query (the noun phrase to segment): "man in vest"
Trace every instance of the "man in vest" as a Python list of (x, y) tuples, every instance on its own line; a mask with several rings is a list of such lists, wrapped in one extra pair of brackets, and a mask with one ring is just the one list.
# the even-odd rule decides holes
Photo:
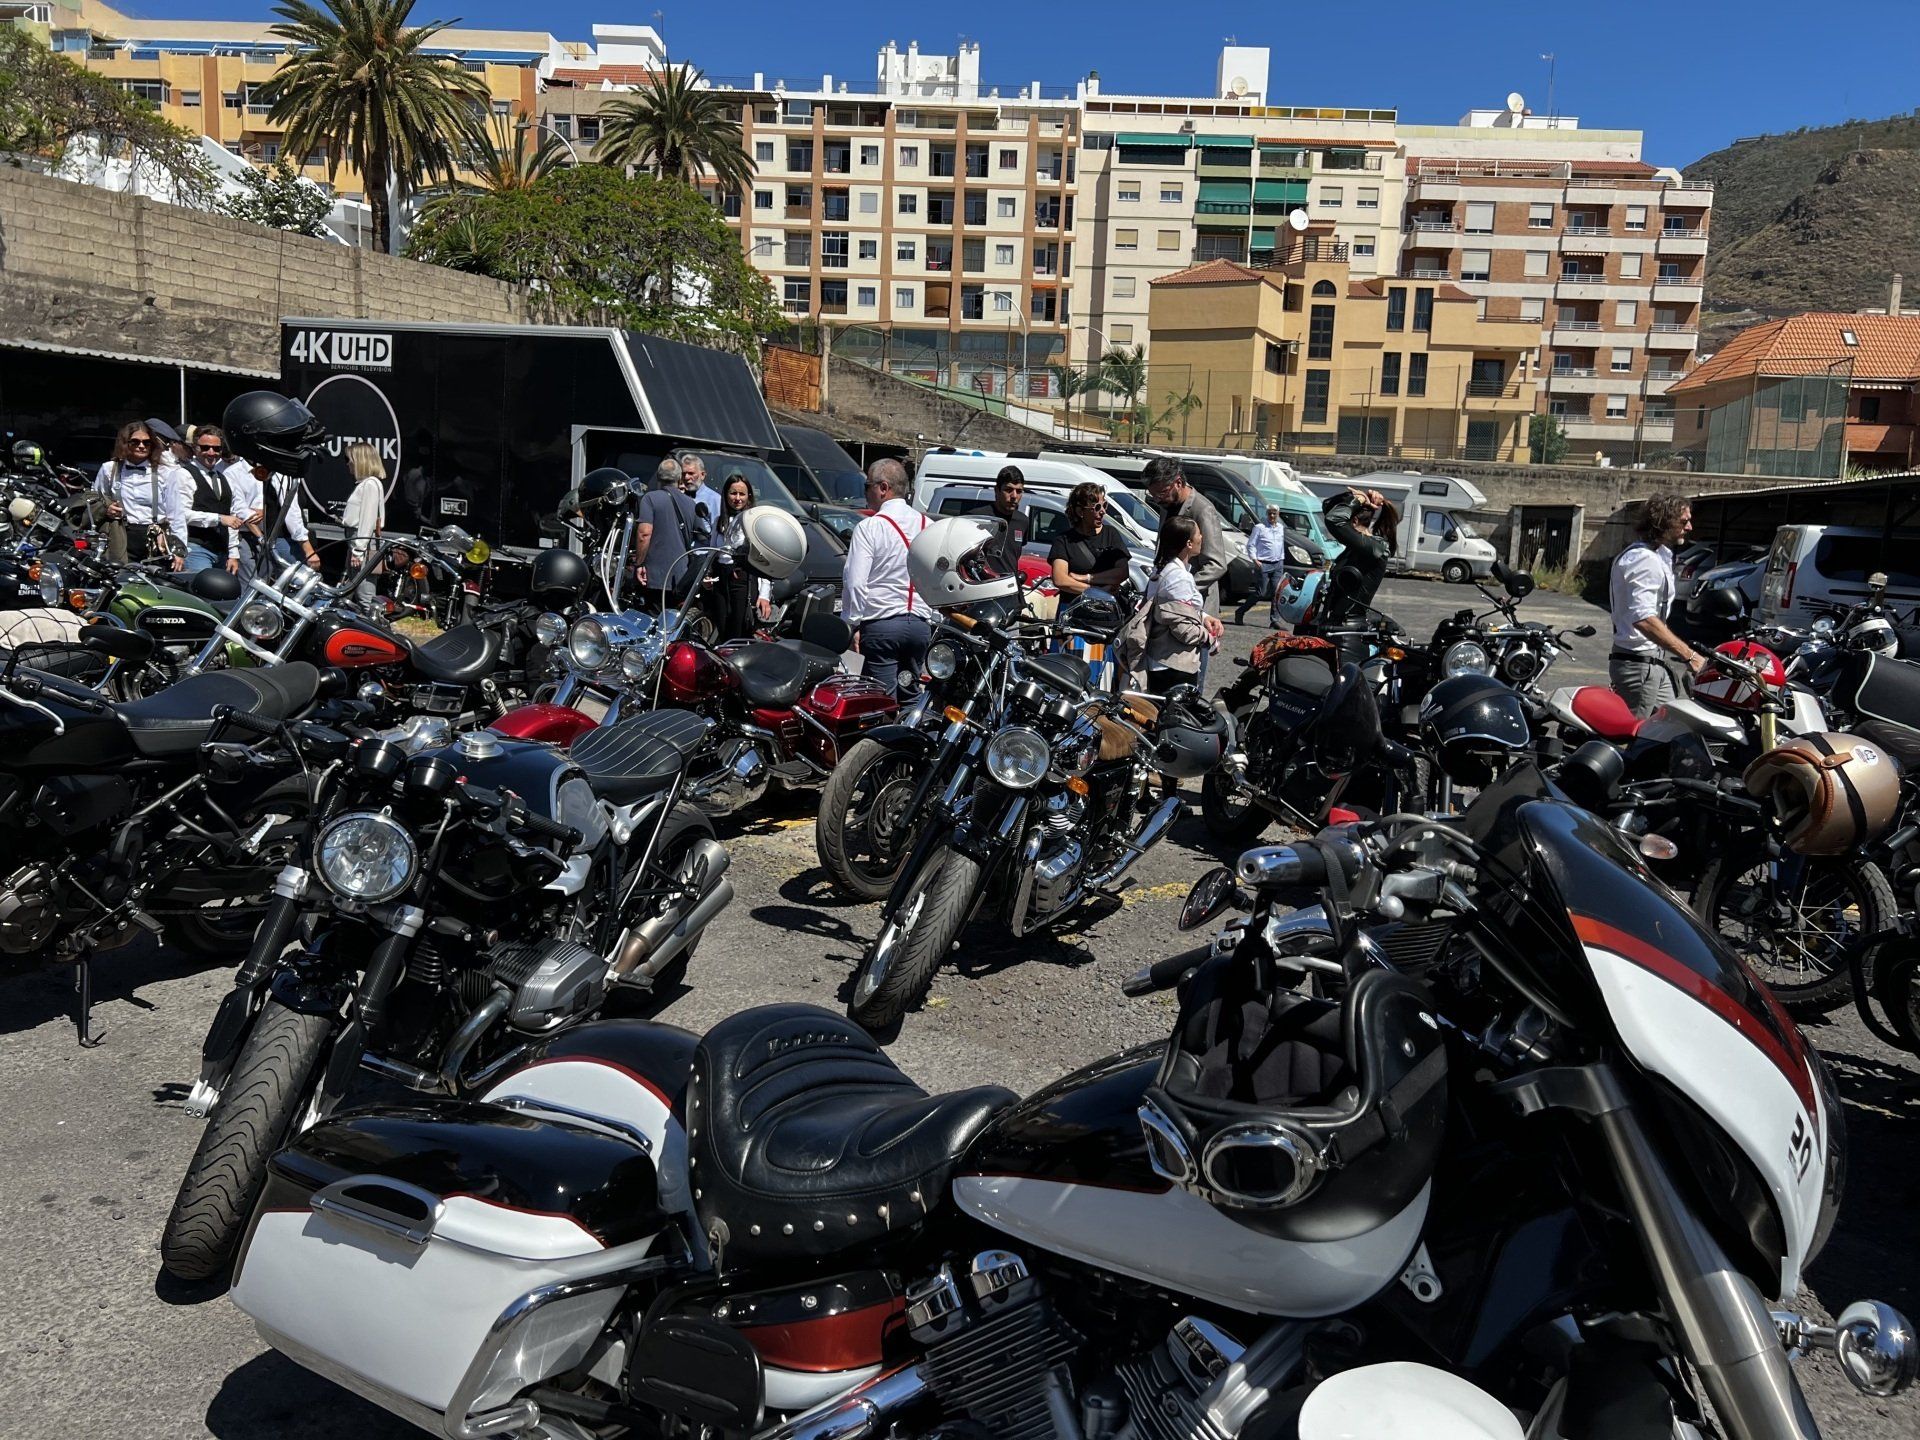
[[(216, 427), (204, 427), (194, 431), (191, 444), (177, 440), (171, 445), (177, 464), (187, 473), (190, 483), (185, 503), (186, 545), (184, 572), (191, 573), (221, 565), (230, 573), (240, 573), (241, 542), (239, 533), (247, 518), (236, 505), (230, 482), (223, 471), (226, 462), (224, 437)], [(147, 421), (150, 430), (164, 422)]]
[(903, 676), (916, 678), (930, 642), (933, 607), (917, 594), (908, 576), (907, 559), (910, 543), (929, 523), (907, 500), (910, 484), (904, 465), (891, 458), (874, 461), (867, 471), (866, 499), (876, 512), (860, 522), (851, 536), (843, 574), (842, 617), (853, 630), (855, 648), (864, 658), (864, 673), (898, 695)]

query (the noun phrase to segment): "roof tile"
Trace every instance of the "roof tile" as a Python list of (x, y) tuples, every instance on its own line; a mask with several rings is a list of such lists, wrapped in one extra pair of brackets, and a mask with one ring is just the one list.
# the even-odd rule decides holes
[[(1668, 393), (1694, 390), (1717, 381), (1750, 376), (1780, 377), (1818, 373), (1850, 360), (1853, 381), (1920, 381), (1920, 316), (1894, 316), (1836, 312), (1810, 312), (1748, 327), (1671, 388)], [(1852, 332), (1856, 343), (1849, 346), (1842, 332)]]
[(1257, 270), (1229, 259), (1221, 258), (1190, 266), (1186, 269), (1151, 279), (1149, 283), (1155, 286), (1245, 282), (1263, 279), (1268, 275), (1277, 273)]

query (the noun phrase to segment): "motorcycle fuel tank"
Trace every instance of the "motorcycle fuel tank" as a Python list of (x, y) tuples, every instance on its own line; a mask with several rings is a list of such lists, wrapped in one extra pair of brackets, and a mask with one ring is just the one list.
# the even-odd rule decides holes
[(1402, 1272), (1416, 1245), (1428, 1206), (1428, 1187), (1386, 1225), (1346, 1241), (1305, 1243), (1281, 1240), (1235, 1222), (1231, 1214), (1164, 1180), (1151, 1168), (1137, 1113), (1160, 1062), (1162, 1047), (1156, 1044), (1109, 1058), (1063, 1079), (998, 1116), (971, 1147), (952, 1183), (956, 1202), (975, 1219), (1034, 1246), (1242, 1312), (1307, 1319), (1346, 1311), (1378, 1293)]
[(354, 668), (395, 664), (405, 661), (410, 653), (404, 641), (383, 628), (349, 614), (331, 613), (322, 616), (315, 622), (315, 637), (319, 642), (324, 664), (344, 668)]

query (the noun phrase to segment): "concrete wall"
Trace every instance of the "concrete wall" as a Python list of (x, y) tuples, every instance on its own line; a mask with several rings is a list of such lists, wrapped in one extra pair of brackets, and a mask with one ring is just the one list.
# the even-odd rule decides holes
[(17, 169), (0, 168), (0, 336), (277, 372), (280, 318), (286, 315), (512, 323), (533, 319), (523, 290), (505, 283), (264, 228), (229, 218), (88, 187)]
[(883, 438), (915, 449), (942, 444), (993, 450), (1032, 450), (1052, 445), (1055, 436), (941, 395), (924, 385), (888, 374), (834, 354), (829, 361), (828, 383), (824, 389), (826, 415), (868, 429)]

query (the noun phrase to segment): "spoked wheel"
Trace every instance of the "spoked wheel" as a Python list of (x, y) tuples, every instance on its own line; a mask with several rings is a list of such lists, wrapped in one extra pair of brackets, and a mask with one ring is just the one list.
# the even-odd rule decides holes
[(862, 900), (879, 900), (888, 894), (908, 851), (914, 823), (908, 809), (918, 784), (920, 762), (914, 753), (869, 739), (859, 741), (846, 753), (822, 790), (815, 845), (820, 862), (837, 888)]
[(847, 1011), (850, 1017), (870, 1031), (883, 1034), (896, 1028), (907, 1010), (923, 1001), (938, 967), (960, 932), (977, 886), (980, 868), (977, 862), (954, 850), (942, 850), (914, 877), (893, 919), (864, 955)]
[(296, 856), (302, 834), (310, 821), (313, 805), (309, 782), (303, 777), (290, 777), (269, 788), (236, 816), (242, 835), (258, 835), (253, 848), (254, 862), (250, 868), (259, 876), (257, 892), (241, 895), (171, 918), (170, 927), (175, 941), (185, 949), (228, 958), (246, 953), (272, 895), (272, 885), (279, 871)]
[(1848, 858), (1809, 858), (1786, 854), (1775, 857), (1750, 853), (1718, 858), (1705, 868), (1693, 900), (1696, 914), (1739, 953), (1782, 1002), (1803, 1013), (1820, 1014), (1835, 1008), (1851, 994), (1848, 947), (1893, 926), (1896, 909), (1891, 887), (1877, 865)]

